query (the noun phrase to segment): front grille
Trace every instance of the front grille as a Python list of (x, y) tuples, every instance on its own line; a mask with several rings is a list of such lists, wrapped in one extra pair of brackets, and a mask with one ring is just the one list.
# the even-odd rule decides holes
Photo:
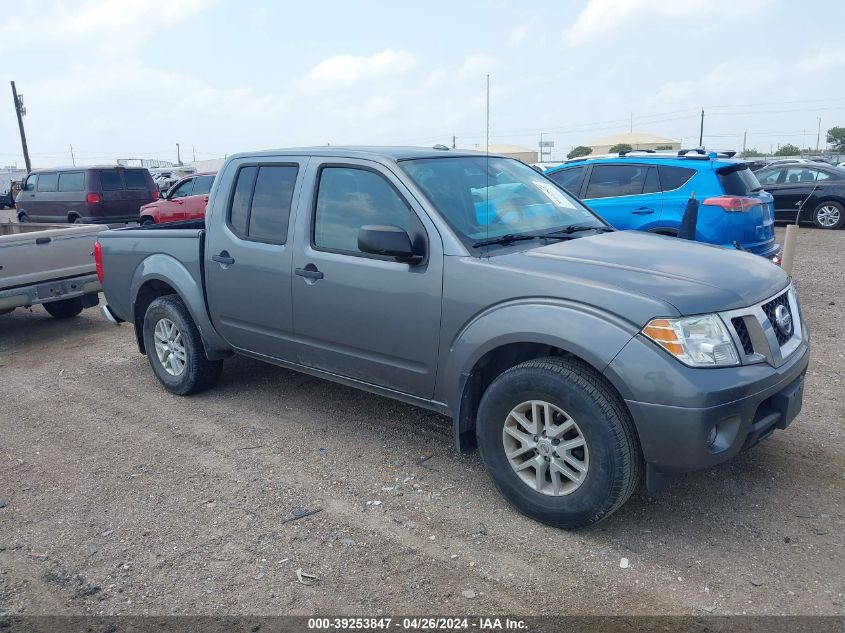
[(754, 353), (754, 349), (748, 329), (744, 319), (741, 317), (735, 317), (731, 320), (734, 328), (740, 340), (745, 354), (750, 355)]
[(778, 343), (782, 346), (791, 338), (794, 333), (794, 329), (789, 335), (783, 333), (778, 326), (775, 317), (775, 312), (778, 306), (784, 306), (794, 320), (788, 300), (788, 293), (784, 292), (776, 298), (761, 306), (765, 314), (775, 333)]

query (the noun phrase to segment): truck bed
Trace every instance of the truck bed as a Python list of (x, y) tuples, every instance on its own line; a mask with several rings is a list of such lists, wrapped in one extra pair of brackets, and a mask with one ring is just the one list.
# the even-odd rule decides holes
[(102, 290), (109, 295), (109, 306), (118, 317), (131, 321), (132, 315), (131, 297), (128, 290), (139, 266), (154, 267), (158, 259), (176, 260), (185, 270), (200, 293), (203, 286), (203, 258), (205, 222), (201, 219), (187, 221), (110, 230), (99, 234), (105, 273)]
[(0, 225), (0, 291), (8, 289), (95, 273), (95, 265), (92, 253), (97, 234), (103, 230), (101, 226), (86, 225), (10, 223)]

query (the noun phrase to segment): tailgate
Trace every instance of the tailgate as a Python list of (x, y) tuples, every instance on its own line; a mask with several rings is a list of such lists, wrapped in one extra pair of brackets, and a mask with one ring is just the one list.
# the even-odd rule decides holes
[(59, 225), (5, 224), (0, 231), (0, 289), (5, 289), (87, 274), (96, 272), (92, 252), (97, 235), (103, 228), (91, 225)]
[(719, 217), (720, 242), (727, 245), (737, 242), (745, 249), (760, 254), (767, 254), (776, 249), (774, 225), (774, 201), (773, 196), (763, 190), (756, 177), (746, 164), (736, 163), (716, 170), (719, 182), (724, 191), (726, 197), (733, 198), (740, 211), (733, 209), (729, 212), (723, 212)]

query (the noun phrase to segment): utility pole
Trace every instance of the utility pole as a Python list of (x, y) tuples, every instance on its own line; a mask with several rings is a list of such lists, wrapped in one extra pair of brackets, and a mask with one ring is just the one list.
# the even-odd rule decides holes
[(72, 144), (70, 144), (70, 152), (72, 161), (72, 165), (75, 166), (75, 160), (73, 148)]
[(457, 136), (453, 135), (452, 140), (452, 149), (455, 149), (456, 147), (456, 137)]
[(176, 142), (177, 154), (177, 164), (178, 166), (182, 166), (183, 164), (181, 160), (180, 153), (180, 144)]
[(704, 115), (704, 110), (702, 107), (701, 114), (700, 128), (699, 147), (703, 147), (703, 137)]
[(743, 135), (742, 153), (744, 154), (746, 150), (747, 132), (746, 130)]
[(23, 121), (23, 117), (26, 112), (23, 102), (23, 98), (17, 94), (15, 82), (11, 81), (11, 87), (13, 95), (14, 104), (16, 112), (20, 135), (26, 170), (28, 175), (31, 170), (31, 165)]
[(820, 133), (821, 121), (821, 117), (817, 117), (818, 121), (817, 137), (817, 141), (816, 152), (819, 152), (820, 146)]
[(632, 133), (633, 129), (633, 114), (634, 113), (630, 112), (630, 117), (629, 132)]
[(192, 146), (192, 152), (193, 162), (196, 162), (195, 147), (196, 146)]

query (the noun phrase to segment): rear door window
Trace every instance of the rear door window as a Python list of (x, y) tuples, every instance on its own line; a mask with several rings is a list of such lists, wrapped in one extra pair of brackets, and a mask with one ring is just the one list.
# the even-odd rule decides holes
[(101, 187), (103, 191), (116, 191), (123, 190), (123, 182), (121, 177), (117, 170), (100, 170), (99, 172)]
[(590, 199), (635, 195), (643, 193), (648, 167), (643, 165), (594, 165), (591, 172), (585, 198)]
[(578, 194), (578, 185), (581, 179), (584, 170), (584, 166), (570, 168), (564, 169), (548, 174), (548, 177), (560, 186), (574, 194)]
[(781, 175), (784, 171), (783, 169), (777, 169), (757, 174), (758, 180), (761, 184), (766, 185), (772, 185), (778, 183)]
[(730, 167), (717, 170), (717, 175), (726, 195), (745, 196), (751, 194), (761, 189), (760, 183), (755, 175), (745, 164), (738, 167)]
[(260, 167), (255, 183), (248, 221), (248, 237), (254, 240), (282, 244), (286, 241), (292, 198), (298, 170), (297, 166), (279, 166), (269, 165)]
[(660, 180), (661, 188), (663, 192), (672, 191), (678, 189), (685, 185), (692, 177), (696, 173), (694, 169), (679, 167), (660, 165), (658, 169)]
[(39, 175), (37, 183), (37, 192), (56, 192), (58, 183), (58, 173), (43, 173)]
[(237, 178), (227, 219), (227, 223), (232, 231), (241, 237), (245, 237), (247, 233), (249, 207), (250, 207), (255, 180), (258, 170), (257, 166), (248, 166), (240, 169)]
[(84, 190), (84, 172), (66, 172), (59, 175), (58, 186), (58, 190), (64, 192), (78, 192)]
[(124, 173), (124, 178), (127, 189), (140, 189), (144, 190), (148, 189), (148, 186), (145, 174), (145, 170), (135, 169), (127, 169)]
[(203, 195), (209, 193), (214, 181), (214, 176), (199, 176), (194, 179), (193, 191), (191, 195)]

